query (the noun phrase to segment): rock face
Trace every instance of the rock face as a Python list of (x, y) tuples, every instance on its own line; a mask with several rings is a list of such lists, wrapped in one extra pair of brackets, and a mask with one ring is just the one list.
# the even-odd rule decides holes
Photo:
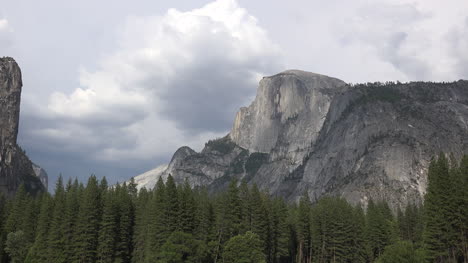
[(340, 80), (322, 75), (295, 70), (291, 70), (262, 79), (254, 102), (248, 107), (241, 108), (236, 117), (231, 131), (226, 137), (208, 142), (200, 154), (187, 147), (180, 147), (161, 176), (172, 174), (177, 182), (189, 181), (193, 186), (206, 185), (213, 191), (223, 190), (233, 176), (253, 183), (275, 195), (279, 195), (296, 202), (306, 190), (312, 199), (317, 199), (325, 195), (337, 195), (345, 197), (349, 202), (366, 204), (370, 198), (387, 200), (393, 208), (422, 200), (427, 184), (427, 170), (430, 159), (440, 152), (453, 153), (457, 158), (468, 152), (468, 80), (451, 83), (429, 83), (425, 82), (373, 84), (351, 86)]
[(32, 163), (28, 158), (25, 153), (17, 144), (17, 138), (19, 122), (20, 104), (20, 100), (22, 84), (21, 73), (20, 69), (16, 62), (11, 57), (0, 58), (0, 192), (9, 196), (13, 195), (22, 182), (28, 191), (33, 192), (46, 190), (34, 171)]
[(32, 163), (32, 165), (35, 175), (41, 182), (45, 189), (48, 189), (48, 175), (46, 171), (42, 168), (36, 164), (34, 163)]

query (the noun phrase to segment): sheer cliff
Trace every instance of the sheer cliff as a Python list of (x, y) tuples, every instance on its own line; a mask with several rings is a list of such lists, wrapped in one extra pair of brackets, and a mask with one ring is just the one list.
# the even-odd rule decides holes
[[(17, 144), (17, 139), (19, 124), (20, 102), (22, 85), (21, 72), (19, 67), (13, 59), (8, 57), (0, 58), (0, 193), (10, 196), (15, 193), (20, 184), (24, 183), (26, 189), (32, 193), (45, 190), (44, 186), (36, 175), (32, 163), (21, 148)], [(42, 178), (47, 175), (42, 174)]]
[[(405, 84), (399, 83), (373, 83), (358, 85), (350, 85), (338, 79), (299, 70), (290, 70), (261, 79), (256, 97), (250, 106), (241, 108), (235, 118), (232, 130), (226, 137), (208, 142), (200, 154), (187, 147), (180, 148), (174, 155), (169, 165), (153, 174), (151, 181), (146, 175), (145, 180), (154, 182), (161, 176), (172, 174), (178, 183), (187, 180), (193, 185), (206, 185), (213, 191), (221, 191), (233, 177), (245, 180), (267, 190), (273, 195), (280, 195), (292, 201), (297, 200), (306, 190), (313, 200), (325, 195), (339, 195), (354, 203), (366, 203), (370, 198), (388, 200), (393, 208), (411, 202), (419, 202), (426, 189), (428, 164), (431, 158), (440, 152), (451, 153), (457, 157), (468, 152), (468, 81), (445, 83), (415, 82)], [(150, 184), (140, 183), (141, 187)], [(137, 176), (137, 184), (141, 179)]]

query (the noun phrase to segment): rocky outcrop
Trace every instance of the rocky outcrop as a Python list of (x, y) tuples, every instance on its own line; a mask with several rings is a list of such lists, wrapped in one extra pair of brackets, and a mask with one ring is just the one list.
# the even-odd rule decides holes
[(17, 139), (19, 122), (20, 102), (22, 83), (20, 68), (11, 57), (0, 58), (0, 192), (9, 196), (13, 195), (21, 183), (24, 183), (27, 190), (33, 193), (46, 190), (34, 171), (32, 163), (21, 148), (17, 144)]
[(208, 142), (200, 154), (185, 146), (178, 150), (165, 171), (160, 174), (172, 174), (177, 182), (189, 181), (193, 186), (206, 185), (214, 191), (220, 191), (234, 177), (255, 183), (272, 194), (281, 196), (295, 202), (306, 190), (314, 200), (326, 195), (339, 195), (354, 203), (366, 204), (369, 199), (386, 199), (393, 208), (422, 200), (427, 184), (427, 170), (430, 159), (440, 152), (453, 153), (457, 158), (468, 151), (468, 82), (438, 83), (415, 82), (406, 84), (396, 83), (356, 85), (348, 85), (341, 80), (317, 74), (295, 70), (291, 70), (262, 79), (254, 102), (248, 107), (241, 108), (236, 117), (231, 132), (224, 138)]
[(45, 189), (48, 189), (48, 175), (46, 171), (41, 167), (34, 163), (32, 163), (32, 165), (35, 175), (41, 182)]

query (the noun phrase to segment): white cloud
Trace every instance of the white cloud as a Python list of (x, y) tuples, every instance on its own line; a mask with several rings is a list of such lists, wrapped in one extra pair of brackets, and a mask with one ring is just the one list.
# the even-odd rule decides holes
[(117, 49), (101, 59), (97, 70), (90, 71), (83, 67), (79, 73), (80, 87), (70, 93), (56, 92), (51, 95), (47, 104), (28, 113), (37, 126), (27, 132), (37, 140), (44, 141), (45, 147), (61, 148), (65, 151), (83, 152), (95, 159), (115, 161), (124, 160), (151, 160), (162, 156), (166, 157), (185, 144), (199, 149), (206, 140), (225, 134), (230, 127), (235, 112), (241, 105), (245, 105), (255, 92), (259, 76), (275, 73), (281, 69), (280, 50), (268, 37), (255, 18), (233, 0), (219, 0), (200, 8), (185, 12), (171, 9), (163, 16), (141, 17), (128, 17), (120, 30)]
[(391, 70), (380, 67), (384, 74), (399, 76), (401, 80), (452, 80), (462, 77), (467, 78), (468, 74), (460, 68), (466, 68), (466, 56), (468, 48), (465, 41), (467, 29), (466, 20), (466, 15), (459, 11), (468, 9), (468, 1), (449, 1), (442, 6), (435, 1), (402, 1), (384, 1), (362, 2), (336, 25), (337, 34), (341, 36), (340, 40), (343, 46), (353, 52), (370, 52), (369, 56), (376, 56), (379, 60), (392, 66), (400, 74), (388, 74)]
[[(14, 32), (7, 19), (5, 18), (0, 18), (0, 48), (5, 49), (10, 46), (11, 46), (12, 42), (12, 33)], [(4, 55), (8, 55), (6, 54), (1, 54), (0, 52), (0, 56)]]

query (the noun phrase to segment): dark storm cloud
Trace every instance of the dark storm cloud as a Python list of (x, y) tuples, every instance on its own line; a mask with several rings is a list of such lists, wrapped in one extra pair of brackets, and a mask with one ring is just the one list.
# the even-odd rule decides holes
[[(257, 84), (253, 73), (261, 69), (265, 72), (274, 72), (273, 69), (263, 68), (255, 64), (255, 60), (245, 64), (241, 70), (238, 65), (227, 62), (220, 57), (209, 61), (205, 61), (201, 58), (200, 62), (193, 66), (188, 70), (182, 70), (175, 80), (170, 84), (168, 90), (160, 95), (165, 104), (162, 113), (163, 116), (176, 121), (178, 127), (188, 132), (195, 133), (206, 131), (225, 132), (231, 125), (237, 111), (241, 105), (245, 105), (246, 101), (254, 96)], [(275, 61), (271, 61), (273, 66)]]

